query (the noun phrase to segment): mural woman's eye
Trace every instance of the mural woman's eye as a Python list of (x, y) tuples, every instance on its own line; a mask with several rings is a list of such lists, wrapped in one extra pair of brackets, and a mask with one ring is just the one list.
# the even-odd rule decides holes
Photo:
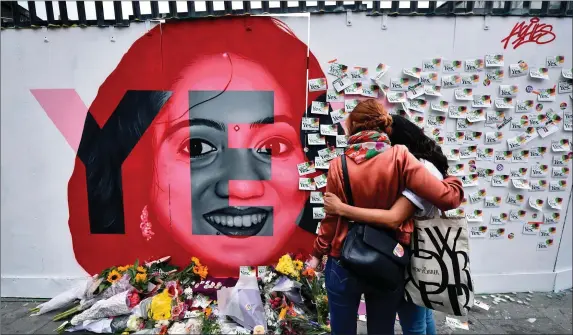
[(190, 139), (183, 144), (181, 150), (182, 151), (188, 154), (191, 158), (203, 156), (212, 152), (217, 151), (216, 147), (215, 147), (210, 143), (204, 140), (198, 139)]
[(282, 138), (275, 137), (266, 140), (260, 144), (257, 148), (257, 153), (267, 155), (282, 156), (287, 154), (291, 152), (293, 148), (292, 144), (287, 140)]

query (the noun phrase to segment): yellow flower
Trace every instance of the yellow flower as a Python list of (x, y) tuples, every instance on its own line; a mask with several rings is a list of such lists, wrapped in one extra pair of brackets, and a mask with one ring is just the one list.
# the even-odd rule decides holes
[(111, 283), (114, 283), (121, 279), (122, 275), (116, 270), (112, 270), (108, 275), (107, 277), (107, 281)]
[(278, 320), (283, 320), (286, 316), (288, 309), (288, 307), (283, 307), (281, 310), (281, 311), (278, 317)]
[(117, 270), (120, 272), (124, 272), (128, 270), (128, 266), (120, 266), (116, 268), (118, 269)]
[(138, 273), (137, 275), (136, 273), (135, 280), (137, 282), (145, 282), (145, 281), (147, 278), (147, 274), (145, 273)]
[(196, 257), (192, 257), (191, 259), (192, 263), (194, 263), (195, 266), (201, 266), (201, 264), (200, 260)]
[(161, 320), (168, 320), (171, 316), (171, 304), (172, 300), (169, 294), (167, 289), (164, 289), (162, 293), (155, 295), (152, 299), (149, 312), (152, 319), (156, 321)]
[(212, 313), (212, 309), (209, 307), (205, 308), (205, 312), (204, 310), (206, 316), (209, 317)]
[(286, 275), (291, 277), (300, 278), (300, 272), (295, 269), (295, 265), (293, 261), (290, 256), (287, 254), (280, 258), (278, 263), (275, 269), (278, 272)]
[(147, 271), (148, 270), (144, 267), (140, 266), (138, 266), (136, 270), (138, 271), (136, 272), (142, 273), (146, 273)]
[(294, 266), (297, 271), (299, 271), (303, 269), (303, 265), (304, 265), (302, 261), (298, 260), (296, 260), (292, 263), (294, 263)]

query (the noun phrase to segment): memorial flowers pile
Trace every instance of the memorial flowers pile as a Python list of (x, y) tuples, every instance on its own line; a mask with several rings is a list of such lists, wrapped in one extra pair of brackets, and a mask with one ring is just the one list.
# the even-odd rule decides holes
[[(31, 310), (33, 316), (57, 310), (64, 310), (54, 316), (54, 321), (64, 321), (56, 330), (60, 332), (88, 331), (96, 333), (147, 334), (261, 334), (273, 332), (279, 334), (329, 334), (328, 317), (328, 305), (323, 278), (313, 270), (305, 267), (301, 255), (282, 255), (275, 267), (258, 267), (266, 270), (257, 277), (235, 279), (231, 278), (219, 280), (209, 277), (208, 267), (196, 257), (192, 257), (188, 265), (181, 270), (169, 263), (170, 257), (142, 264), (137, 261), (132, 264), (110, 267)], [(225, 297), (223, 305), (218, 305), (217, 296)]]

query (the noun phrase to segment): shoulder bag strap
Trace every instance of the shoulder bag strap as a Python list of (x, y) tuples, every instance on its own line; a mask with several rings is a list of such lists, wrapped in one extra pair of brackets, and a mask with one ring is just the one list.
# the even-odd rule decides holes
[(348, 205), (353, 206), (354, 206), (354, 204), (352, 192), (350, 184), (349, 176), (347, 166), (347, 161), (345, 153), (341, 156), (341, 160), (343, 176), (344, 187)]

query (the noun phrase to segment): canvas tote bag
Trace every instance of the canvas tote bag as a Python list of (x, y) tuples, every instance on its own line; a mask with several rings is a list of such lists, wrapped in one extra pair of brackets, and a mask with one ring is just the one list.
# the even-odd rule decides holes
[(414, 219), (415, 228), (412, 234), (411, 253), (411, 262), (406, 271), (405, 290), (405, 298), (416, 305), (458, 316), (464, 316), (473, 305), (474, 301), (474, 290), (470, 272), (468, 235), (467, 222), (465, 218), (448, 218), (443, 215), (426, 219)]

